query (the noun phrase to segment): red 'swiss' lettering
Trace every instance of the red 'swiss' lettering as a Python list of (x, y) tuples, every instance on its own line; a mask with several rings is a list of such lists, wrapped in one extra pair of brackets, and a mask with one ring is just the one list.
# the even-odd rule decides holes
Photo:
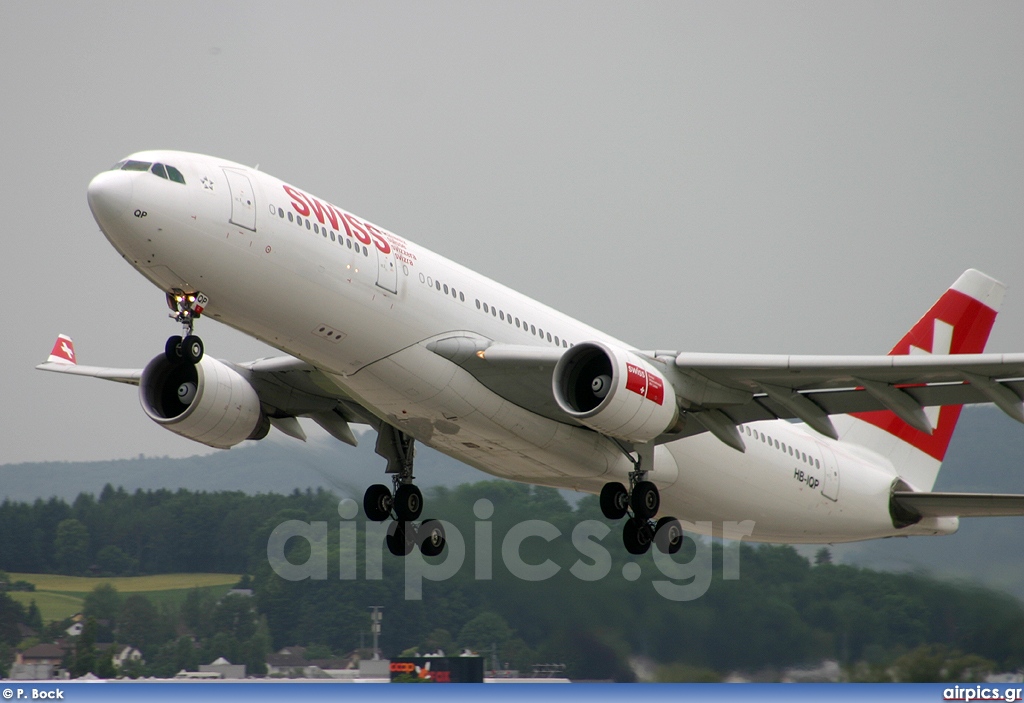
[(286, 192), (292, 199), (292, 207), (302, 216), (309, 216), (310, 212), (310, 209), (303, 195), (290, 186), (286, 185), (283, 187)]
[(376, 246), (382, 253), (387, 254), (391, 252), (391, 247), (381, 231), (369, 223), (365, 223), (366, 228), (370, 231)]
[(346, 224), (346, 230), (359, 241), (364, 244), (370, 244), (372, 240), (360, 221), (352, 215), (346, 213), (342, 213), (342, 217)]
[(334, 229), (343, 228), (348, 236), (356, 239), (364, 245), (373, 244), (382, 254), (395, 254), (403, 263), (412, 264), (416, 258), (412, 253), (407, 251), (403, 241), (399, 238), (351, 215), (328, 203), (323, 203), (315, 198), (307, 195), (288, 185), (282, 186), (292, 201), (292, 208), (302, 217), (314, 217), (322, 225), (330, 224)]
[(655, 403), (662, 406), (664, 399), (664, 382), (657, 375), (649, 373), (642, 368), (633, 364), (627, 363), (627, 372), (626, 389), (638, 394)]
[(314, 198), (309, 198), (313, 213), (320, 224), (325, 224), (325, 220), (324, 215), (326, 215), (331, 224), (334, 229), (338, 229), (338, 218), (331, 206), (325, 206)]

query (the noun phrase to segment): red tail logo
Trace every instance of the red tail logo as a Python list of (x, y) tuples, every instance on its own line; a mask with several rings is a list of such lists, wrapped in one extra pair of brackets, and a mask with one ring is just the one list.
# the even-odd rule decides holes
[(57, 337), (57, 338), (48, 360), (50, 362), (55, 362), (77, 364), (72, 338), (62, 334)]
[[(997, 314), (995, 310), (973, 296), (988, 298), (983, 291), (977, 290), (977, 281), (972, 278), (965, 281), (969, 274), (980, 275), (975, 272), (968, 272), (953, 285), (890, 351), (888, 355), (929, 354), (970, 354), (983, 352)], [(925, 408), (934, 432), (929, 435), (909, 426), (888, 410), (852, 414), (857, 418), (883, 429), (938, 460), (943, 459), (960, 414), (962, 405)]]

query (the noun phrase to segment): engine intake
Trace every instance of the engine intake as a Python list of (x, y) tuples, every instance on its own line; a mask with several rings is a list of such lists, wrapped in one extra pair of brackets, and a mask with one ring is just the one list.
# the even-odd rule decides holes
[(228, 366), (208, 356), (204, 356), (198, 364), (171, 363), (162, 354), (152, 360), (143, 371), (140, 383), (140, 399), (143, 409), (150, 418), (167, 429), (180, 435), (215, 448), (230, 448), (247, 439), (261, 439), (269, 433), (270, 423), (262, 411), (258, 394), (246, 379)]
[(575, 345), (560, 358), (553, 375), (553, 390), (556, 401), (563, 411), (586, 426), (607, 435), (632, 442), (644, 443), (654, 439), (674, 426), (678, 418), (678, 410), (671, 386), (652, 364), (633, 352), (612, 347), (600, 342), (588, 342)]

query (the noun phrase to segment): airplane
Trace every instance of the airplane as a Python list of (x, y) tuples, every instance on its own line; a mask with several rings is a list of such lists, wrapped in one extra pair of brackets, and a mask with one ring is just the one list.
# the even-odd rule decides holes
[[(212, 447), (225, 448), (266, 437), (271, 427), (299, 440), (307, 437), (297, 418), (310, 418), (338, 441), (356, 445), (352, 424), (370, 425), (390, 481), (368, 487), (362, 501), (367, 519), (389, 524), (386, 546), (392, 554), (440, 555), (446, 543), (442, 521), (421, 519), (424, 499), (414, 477), (414, 444), (418, 441), (482, 471), (516, 481), (596, 494), (608, 520), (622, 520), (622, 542), (630, 554), (678, 552), (686, 529), (715, 536), (778, 543), (833, 543), (899, 536), (952, 534), (962, 517), (1024, 515), (1024, 496), (931, 492), (963, 404), (992, 403), (1024, 423), (1024, 354), (983, 353), (1006, 287), (975, 269), (965, 271), (886, 356), (808, 356), (700, 353), (637, 349), (262, 171), (216, 157), (176, 151), (134, 153), (94, 177), (88, 187), (88, 203), (101, 231), (126, 261), (162, 291), (180, 330), (142, 370), (78, 365), (71, 338), (61, 334), (42, 369), (136, 385), (147, 417), (172, 432)], [(199, 318), (212, 318), (279, 349), (284, 355), (242, 363), (210, 358), (194, 328)]]

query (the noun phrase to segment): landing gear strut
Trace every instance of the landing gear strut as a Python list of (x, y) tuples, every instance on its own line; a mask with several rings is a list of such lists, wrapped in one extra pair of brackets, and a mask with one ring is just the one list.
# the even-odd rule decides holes
[(425, 556), (437, 556), (442, 552), (446, 543), (444, 529), (439, 521), (430, 519), (416, 523), (422, 513), (423, 499), (421, 491), (413, 482), (414, 438), (389, 425), (382, 423), (378, 431), (376, 453), (388, 460), (387, 473), (391, 474), (393, 490), (382, 484), (373, 484), (365, 491), (363, 505), (366, 516), (370, 521), (383, 522), (393, 517), (394, 521), (389, 527), (386, 543), (390, 552), (397, 556), (407, 556), (416, 544)]
[(672, 554), (678, 552), (682, 544), (683, 534), (679, 520), (665, 515), (655, 523), (653, 519), (660, 509), (660, 494), (656, 485), (647, 479), (648, 470), (644, 466), (644, 462), (653, 463), (653, 448), (648, 447), (636, 452), (636, 457), (620, 445), (622, 450), (634, 465), (634, 470), (629, 473), (629, 489), (618, 482), (609, 482), (604, 485), (600, 494), (600, 505), (603, 515), (610, 520), (618, 520), (628, 516), (623, 528), (623, 543), (628, 552), (635, 555), (642, 555), (648, 551), (652, 543), (663, 553)]
[(208, 297), (200, 292), (186, 294), (178, 289), (167, 294), (167, 302), (172, 311), (169, 316), (182, 324), (183, 332), (182, 336), (173, 336), (168, 339), (165, 345), (165, 357), (172, 363), (188, 363), (194, 365), (200, 362), (204, 354), (204, 346), (202, 340), (193, 334), (194, 321), (201, 316), (203, 310), (209, 301)]

